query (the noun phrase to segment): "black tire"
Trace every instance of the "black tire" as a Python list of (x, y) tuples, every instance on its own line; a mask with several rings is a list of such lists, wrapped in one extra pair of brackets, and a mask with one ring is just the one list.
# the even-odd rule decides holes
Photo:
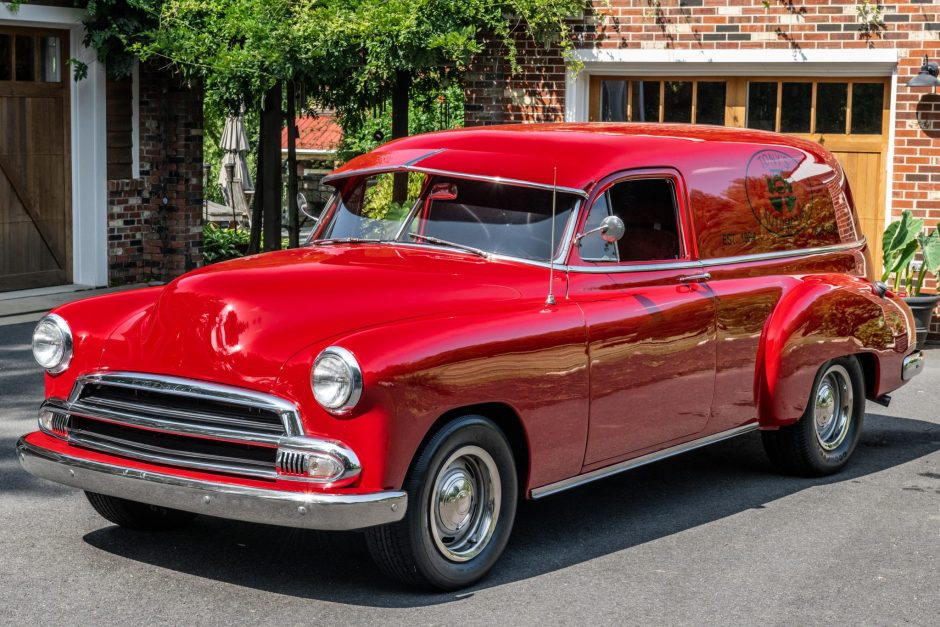
[(144, 531), (160, 531), (180, 528), (190, 523), (198, 515), (194, 513), (152, 505), (86, 491), (85, 495), (96, 512), (109, 521), (125, 528)]
[[(858, 443), (864, 419), (865, 405), (865, 387), (861, 367), (853, 356), (834, 359), (824, 364), (816, 374), (805, 413), (796, 423), (773, 431), (762, 431), (762, 439), (765, 450), (773, 463), (784, 472), (805, 476), (823, 476), (832, 474), (844, 468)], [(831, 424), (825, 421), (828, 409), (824, 401), (828, 395), (832, 395), (832, 403), (843, 408), (834, 410)], [(837, 416), (841, 410), (848, 422), (843, 426)], [(817, 399), (821, 418), (817, 421)]]
[[(406, 479), (404, 488), (408, 494), (407, 513), (401, 522), (366, 529), (367, 544), (375, 562), (383, 573), (408, 585), (429, 589), (454, 590), (468, 586), (485, 576), (500, 557), (510, 536), (518, 501), (518, 481), (512, 450), (503, 432), (488, 418), (470, 415), (459, 418), (441, 428), (419, 452)], [(453, 498), (446, 502), (433, 498), (448, 489)], [(448, 523), (457, 523), (453, 535), (448, 535)], [(463, 527), (455, 518), (466, 516)], [(493, 498), (480, 499), (479, 494), (486, 494)], [(458, 493), (453, 492), (454, 486), (461, 486)], [(490, 524), (485, 526), (487, 511)], [(484, 504), (491, 501), (492, 509)]]

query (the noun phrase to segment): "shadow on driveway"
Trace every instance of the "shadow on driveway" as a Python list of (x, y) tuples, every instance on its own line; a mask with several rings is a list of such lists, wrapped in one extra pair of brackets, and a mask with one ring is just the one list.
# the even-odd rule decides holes
[(940, 450), (940, 424), (869, 413), (859, 448), (845, 471), (833, 477), (812, 480), (777, 475), (763, 454), (758, 433), (751, 434), (534, 502), (521, 504), (510, 543), (503, 557), (483, 583), (456, 594), (421, 594), (389, 582), (376, 572), (358, 532), (315, 532), (200, 517), (189, 529), (163, 534), (145, 534), (108, 526), (83, 536), (89, 545), (116, 555), (191, 575), (278, 594), (354, 605), (403, 608), (455, 602), (479, 590), (541, 575), (677, 533), (764, 505), (814, 486), (848, 482), (894, 467)]

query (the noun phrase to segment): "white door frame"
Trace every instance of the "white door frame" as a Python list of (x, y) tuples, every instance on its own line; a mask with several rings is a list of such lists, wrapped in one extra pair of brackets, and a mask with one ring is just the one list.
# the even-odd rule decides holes
[(591, 74), (642, 76), (788, 76), (823, 77), (827, 76), (854, 77), (891, 76), (890, 94), (889, 135), (887, 139), (886, 172), (885, 225), (892, 220), (893, 172), (899, 49), (813, 49), (791, 50), (781, 49), (759, 50), (750, 49), (712, 50), (634, 49), (589, 49), (575, 50), (573, 56), (582, 66), (578, 72), (568, 72), (566, 76), (565, 120), (569, 122), (583, 122), (589, 119), (589, 87)]
[(85, 14), (81, 9), (23, 4), (13, 13), (5, 2), (0, 4), (0, 25), (48, 28), (68, 30), (70, 42), (69, 56), (88, 64), (88, 75), (83, 81), (73, 81), (71, 67), (64, 68), (63, 80), (68, 80), (70, 92), (72, 241), (72, 283), (93, 286), (105, 286), (108, 282), (106, 112), (105, 71), (94, 50), (82, 46), (84, 31), (81, 21)]

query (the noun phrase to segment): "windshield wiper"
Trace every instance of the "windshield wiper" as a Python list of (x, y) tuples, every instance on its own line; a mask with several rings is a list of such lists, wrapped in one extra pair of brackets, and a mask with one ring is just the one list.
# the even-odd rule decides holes
[(475, 254), (482, 257), (488, 257), (488, 253), (481, 249), (429, 236), (417, 233), (410, 233), (409, 237), (413, 239), (420, 240), (440, 245), (454, 248)]
[(314, 240), (309, 245), (337, 244), (338, 243), (380, 243), (388, 240), (382, 240), (374, 238), (364, 238), (347, 237), (343, 238), (330, 238)]

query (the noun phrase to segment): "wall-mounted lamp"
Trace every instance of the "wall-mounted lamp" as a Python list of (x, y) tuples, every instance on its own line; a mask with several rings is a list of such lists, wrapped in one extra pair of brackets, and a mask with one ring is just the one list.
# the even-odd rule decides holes
[(918, 74), (907, 82), (908, 87), (935, 87), (940, 86), (940, 78), (937, 77), (940, 72), (940, 66), (935, 62), (931, 62), (925, 54), (923, 63)]

